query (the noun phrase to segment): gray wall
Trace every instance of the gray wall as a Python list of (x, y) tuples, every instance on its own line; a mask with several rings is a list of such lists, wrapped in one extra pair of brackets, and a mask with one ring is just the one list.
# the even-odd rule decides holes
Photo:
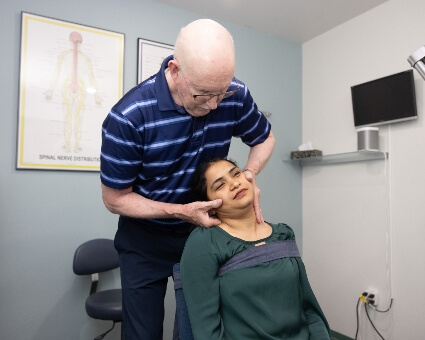
[[(195, 13), (185, 12), (148, 0), (127, 0), (119, 2), (109, 0), (41, 1), (18, 0), (10, 1), (0, 0), (0, 38), (2, 42), (1, 57), (2, 67), (0, 89), (0, 100), (2, 104), (2, 122), (0, 129), (2, 148), (0, 163), (0, 339), (89, 339), (106, 329), (110, 324), (89, 319), (84, 312), (84, 302), (89, 290), (89, 278), (76, 277), (72, 272), (72, 259), (75, 248), (82, 242), (95, 237), (114, 237), (117, 218), (105, 209), (101, 200), (99, 177), (97, 172), (15, 170), (17, 136), (21, 11), (124, 33), (125, 39), (124, 92), (136, 84), (137, 37), (173, 44), (178, 30), (188, 22), (198, 18)], [(297, 169), (282, 162), (301, 142), (301, 46), (224, 22), (235, 38), (237, 54), (237, 76), (248, 84), (261, 109), (272, 112), (271, 121), (276, 139), (276, 148), (268, 166), (259, 177), (262, 194), (262, 208), (267, 220), (287, 222), (294, 227), (301, 244), (301, 174)], [(231, 148), (231, 156), (244, 166), (248, 150), (237, 141)], [(170, 338), (172, 324), (173, 306), (172, 294), (166, 299), (167, 311), (165, 338)], [(119, 285), (119, 270), (106, 277), (104, 288)], [(116, 330), (110, 339), (120, 337)]]

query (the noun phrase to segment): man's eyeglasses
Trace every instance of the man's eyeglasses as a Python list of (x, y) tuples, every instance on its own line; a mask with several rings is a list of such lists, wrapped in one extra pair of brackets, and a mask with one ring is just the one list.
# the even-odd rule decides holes
[(191, 91), (183, 72), (182, 71), (182, 75), (189, 92), (197, 104), (201, 104), (206, 102), (210, 100), (215, 97), (217, 97), (219, 102), (220, 101), (231, 96), (235, 93), (241, 89), (238, 85), (237, 89), (223, 93), (217, 94), (193, 94)]

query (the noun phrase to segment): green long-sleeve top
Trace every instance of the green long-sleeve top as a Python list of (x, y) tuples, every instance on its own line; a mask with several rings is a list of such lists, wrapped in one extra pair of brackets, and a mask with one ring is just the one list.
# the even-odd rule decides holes
[(300, 258), (289, 257), (231, 271), (220, 277), (217, 274), (219, 267), (234, 255), (254, 246), (260, 242), (270, 242), (295, 239), (293, 230), (285, 224), (271, 224), (272, 232), (269, 237), (254, 242), (246, 241), (232, 236), (219, 227), (205, 228), (201, 227), (194, 230), (187, 240), (180, 264), (182, 285), (195, 340), (234, 339), (251, 339), (320, 340), (330, 340), (330, 332), (328, 324), (309, 284), (304, 265)]

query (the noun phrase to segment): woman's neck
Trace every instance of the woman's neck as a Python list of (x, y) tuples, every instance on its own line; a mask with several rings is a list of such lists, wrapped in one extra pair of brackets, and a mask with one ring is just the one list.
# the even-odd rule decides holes
[(271, 235), (271, 228), (266, 222), (258, 223), (256, 220), (255, 213), (251, 216), (241, 218), (219, 217), (222, 222), (219, 226), (221, 228), (231, 235), (238, 238), (242, 239), (246, 241), (254, 241), (263, 239)]

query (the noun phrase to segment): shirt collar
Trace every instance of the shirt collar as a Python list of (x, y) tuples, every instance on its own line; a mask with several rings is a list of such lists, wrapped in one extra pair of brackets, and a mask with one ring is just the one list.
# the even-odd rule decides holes
[(163, 111), (170, 110), (174, 110), (180, 112), (178, 113), (186, 114), (184, 107), (177, 105), (173, 99), (165, 76), (165, 71), (168, 66), (168, 62), (173, 59), (173, 55), (172, 55), (164, 59), (162, 63), (160, 71), (157, 73), (155, 83), (155, 94), (157, 99), (158, 105), (159, 110)]

